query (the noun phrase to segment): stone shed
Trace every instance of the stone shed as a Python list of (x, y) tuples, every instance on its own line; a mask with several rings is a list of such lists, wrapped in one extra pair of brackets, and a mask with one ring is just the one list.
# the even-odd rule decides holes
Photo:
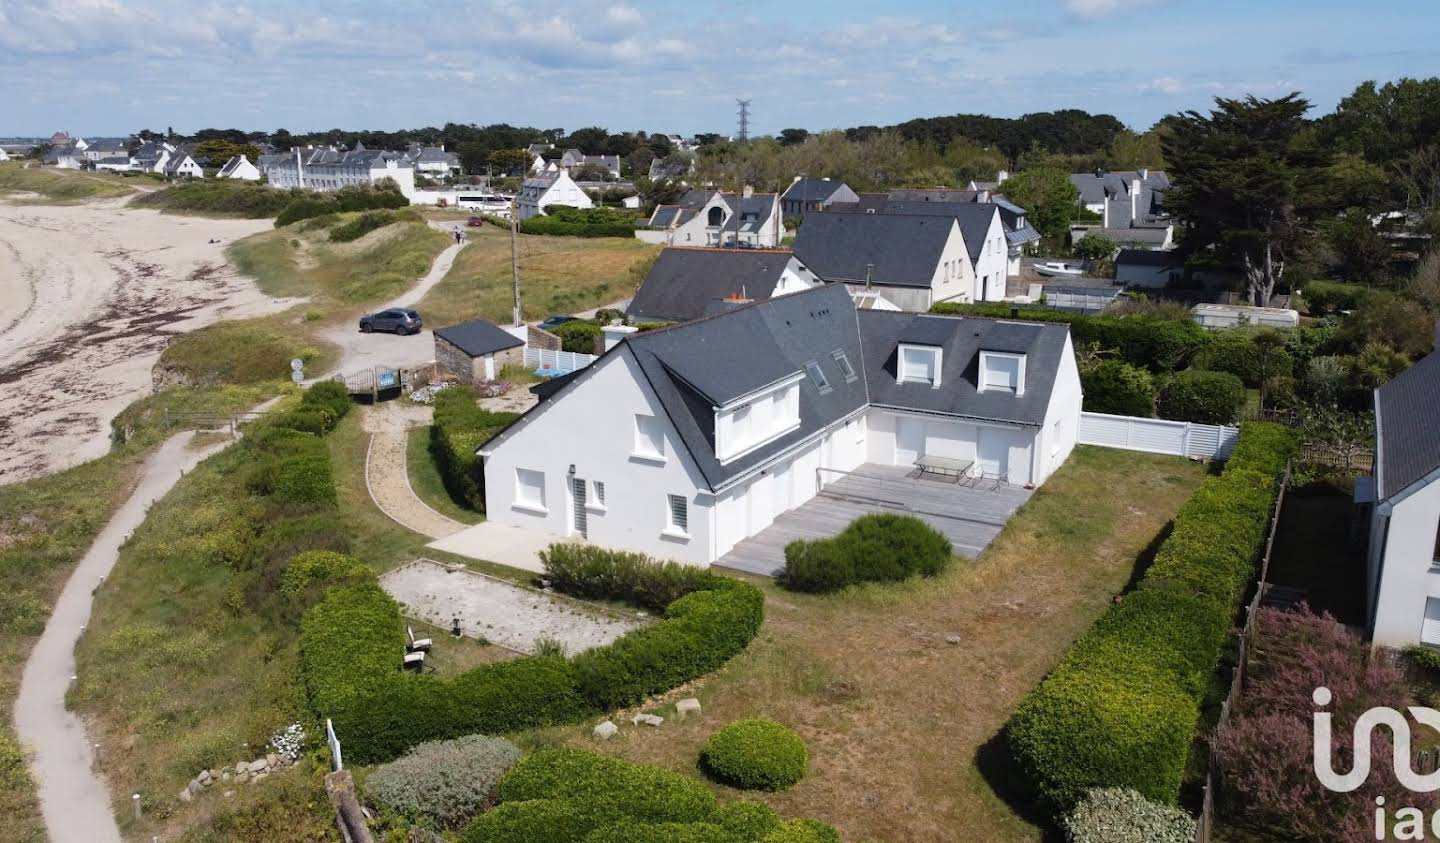
[(435, 360), (439, 369), (471, 385), (496, 379), (505, 364), (523, 365), (524, 340), (486, 320), (473, 320), (434, 330)]

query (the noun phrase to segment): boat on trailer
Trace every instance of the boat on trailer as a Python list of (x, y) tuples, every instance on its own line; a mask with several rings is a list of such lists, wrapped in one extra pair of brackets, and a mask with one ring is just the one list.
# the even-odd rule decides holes
[(1084, 271), (1082, 265), (1062, 262), (1035, 263), (1034, 268), (1039, 275), (1050, 277), (1077, 277), (1083, 275)]

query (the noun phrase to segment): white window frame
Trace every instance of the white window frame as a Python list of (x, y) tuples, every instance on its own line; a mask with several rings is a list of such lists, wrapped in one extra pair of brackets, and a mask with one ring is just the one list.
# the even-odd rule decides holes
[(817, 360), (811, 360), (805, 362), (802, 367), (806, 375), (822, 394), (829, 392), (832, 388), (820, 364)]
[[(943, 349), (937, 346), (919, 345), (901, 343), (898, 347), (897, 355), (897, 371), (896, 375), (898, 384), (913, 383), (924, 383), (934, 388), (940, 388), (942, 379), (941, 372), (941, 366), (943, 359)], [(931, 378), (913, 377), (907, 377), (906, 370), (906, 359), (909, 354), (928, 354), (932, 359)]]
[[(634, 415), (634, 442), (631, 456), (635, 458), (661, 464), (667, 462), (664, 429), (657, 416), (640, 413)], [(653, 425), (652, 436), (647, 436), (645, 429), (647, 425)]]
[[(688, 528), (688, 499), (683, 495), (667, 494), (665, 501), (665, 529), (661, 532), (665, 535), (677, 538), (690, 539)], [(676, 519), (677, 508), (681, 517)]]
[[(1026, 370), (1026, 355), (1021, 353), (990, 351), (981, 350), (980, 363), (977, 380), (977, 388), (978, 392), (996, 391), (1021, 396), (1025, 393)], [(1016, 388), (1012, 390), (988, 385), (987, 373), (990, 368), (989, 363), (991, 359), (1001, 359), (1017, 361), (1016, 380)]]
[[(546, 505), (546, 492), (545, 473), (542, 471), (517, 467), (515, 471), (515, 498), (511, 508), (518, 510), (543, 515), (548, 515), (549, 511)], [(538, 500), (527, 496), (526, 492), (531, 486), (526, 481), (533, 478), (538, 480)]]
[(1427, 597), (1423, 610), (1421, 627), (1419, 633), (1419, 640), (1421, 644), (1440, 647), (1440, 598), (1432, 597)]

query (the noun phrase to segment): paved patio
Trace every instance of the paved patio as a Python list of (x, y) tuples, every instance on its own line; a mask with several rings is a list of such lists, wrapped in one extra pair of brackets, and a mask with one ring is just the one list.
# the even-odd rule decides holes
[(1033, 491), (1005, 483), (994, 489), (992, 480), (971, 485), (929, 475), (920, 477), (915, 469), (866, 463), (857, 471), (832, 482), (814, 499), (781, 515), (770, 527), (741, 542), (714, 564), (720, 567), (772, 577), (784, 569), (784, 545), (798, 538), (822, 538), (834, 535), (859, 516), (877, 511), (917, 515), (949, 538), (957, 554), (971, 559), (979, 555), (999, 533), (1008, 519), (1030, 496)]
[(551, 544), (565, 539), (543, 531), (488, 522), (482, 522), (430, 543), (425, 546), (469, 558), (503, 565), (537, 573), (545, 572), (538, 554)]

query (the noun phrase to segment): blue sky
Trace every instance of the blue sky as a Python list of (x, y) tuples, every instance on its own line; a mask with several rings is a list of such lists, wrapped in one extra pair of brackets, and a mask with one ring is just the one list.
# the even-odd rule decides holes
[(403, 3), (362, 0), (242, 0), (233, 4), (176, 0), (0, 0), (0, 135), (47, 135), (58, 128), (89, 135), (123, 134), (143, 127), (187, 131), (209, 126), (252, 129), (405, 128), (453, 121), (575, 128), (588, 125), (667, 132), (734, 131), (734, 98), (753, 98), (752, 133), (891, 123), (914, 117), (969, 112), (1007, 116), (1066, 107), (1111, 113), (1140, 130), (1170, 111), (1206, 107), (1214, 96), (1277, 95), (1300, 89), (1324, 112), (1362, 80), (1440, 75), (1440, 3), (1430, 0), (1359, 3), (1336, 0), (923, 0), (905, 3), (841, 0), (732, 3), (523, 0), (425, 0)]

